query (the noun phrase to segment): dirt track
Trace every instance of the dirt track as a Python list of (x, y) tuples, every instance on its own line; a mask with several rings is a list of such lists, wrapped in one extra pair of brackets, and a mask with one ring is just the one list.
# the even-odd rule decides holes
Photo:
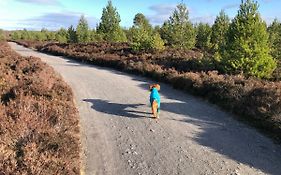
[(228, 114), (215, 107), (201, 100), (173, 89), (169, 85), (162, 84), (160, 93), (162, 99), (160, 120), (157, 122), (150, 118), (149, 97), (148, 85), (152, 81), (136, 76), (129, 75), (109, 69), (92, 66), (80, 63), (60, 57), (51, 56), (33, 51), (10, 42), (12, 48), (24, 56), (37, 56), (50, 65), (59, 73), (72, 88), (76, 97), (76, 101), (81, 119), (82, 140), (84, 149), (84, 170), (86, 175), (101, 174), (124, 175), (143, 174), (152, 175), (195, 174), (239, 174), (243, 175), (250, 174), (281, 174), (281, 146), (273, 144), (271, 140), (260, 134), (255, 130), (236, 121)]

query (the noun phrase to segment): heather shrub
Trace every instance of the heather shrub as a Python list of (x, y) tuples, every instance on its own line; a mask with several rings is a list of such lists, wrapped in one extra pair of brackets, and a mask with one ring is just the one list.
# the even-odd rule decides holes
[(1, 152), (0, 159), (1, 165), (0, 174), (31, 174), (80, 174), (80, 160), (79, 155), (80, 149), (78, 119), (77, 112), (73, 102), (73, 95), (71, 89), (54, 72), (50, 67), (41, 62), (39, 58), (30, 57), (28, 58), (22, 57), (11, 51), (7, 44), (0, 42), (0, 117), (0, 148)]
[[(92, 43), (87, 45), (79, 44), (51, 44), (43, 46), (43, 50), (51, 53), (62, 54), (78, 60), (88, 61), (93, 64), (112, 67), (121, 70), (150, 77), (154, 79), (172, 84), (176, 88), (181, 89), (196, 95), (203, 97), (227, 110), (232, 112), (238, 115), (240, 119), (246, 120), (251, 124), (255, 126), (266, 130), (281, 140), (281, 125), (280, 100), (281, 96), (280, 91), (281, 87), (279, 82), (271, 82), (253, 78), (248, 78), (241, 74), (233, 75), (221, 74), (215, 70), (215, 62), (209, 64), (211, 59), (206, 59), (202, 53), (194, 51), (182, 51), (170, 49), (170, 48), (158, 53), (136, 53), (131, 50), (129, 45), (124, 43)], [(209, 65), (208, 69), (202, 67), (207, 65)], [(86, 51), (89, 55), (84, 55)]]

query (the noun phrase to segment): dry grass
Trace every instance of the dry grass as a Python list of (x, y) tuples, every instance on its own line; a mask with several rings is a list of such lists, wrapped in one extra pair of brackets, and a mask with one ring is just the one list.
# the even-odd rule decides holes
[(12, 51), (6, 43), (0, 43), (0, 93), (1, 97), (0, 110), (0, 153), (0, 160), (1, 164), (0, 169), (0, 174), (37, 174), (79, 174), (80, 170), (80, 164), (79, 151), (80, 147), (79, 138), (78, 116), (73, 101), (73, 95), (71, 90), (61, 78), (55, 74), (52, 68), (41, 62), (39, 58), (32, 57), (28, 58), (22, 57)]

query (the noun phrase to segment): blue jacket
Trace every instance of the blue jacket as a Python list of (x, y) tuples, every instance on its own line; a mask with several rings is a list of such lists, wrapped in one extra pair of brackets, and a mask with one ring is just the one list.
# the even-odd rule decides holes
[(151, 91), (150, 98), (150, 103), (152, 104), (153, 101), (156, 100), (158, 104), (158, 108), (160, 108), (160, 96), (157, 89), (155, 88), (154, 87)]

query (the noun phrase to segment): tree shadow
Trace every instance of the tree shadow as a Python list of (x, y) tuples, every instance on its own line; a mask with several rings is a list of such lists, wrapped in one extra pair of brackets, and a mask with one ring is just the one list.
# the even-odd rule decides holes
[[(184, 117), (174, 116), (170, 120), (181, 122), (194, 125), (200, 128), (201, 132), (197, 133), (196, 137), (191, 138), (199, 144), (210, 148), (216, 152), (238, 162), (261, 170), (266, 173), (276, 175), (280, 174), (281, 158), (280, 146), (272, 143), (270, 139), (265, 138), (258, 134), (256, 134), (256, 131), (241, 123), (235, 121), (229, 117), (225, 116), (226, 114), (222, 112), (218, 112), (218, 109), (214, 108), (201, 109), (201, 106), (192, 100), (185, 102), (181, 101), (169, 102), (165, 102), (161, 103), (161, 111), (171, 112), (169, 113), (179, 114)], [(91, 108), (95, 110), (112, 116), (138, 119), (143, 118), (149, 118), (149, 113), (137, 110), (137, 108), (146, 104), (125, 104), (113, 103), (105, 100), (97, 99), (84, 99), (83, 101), (91, 103)], [(269, 160), (271, 161), (264, 161)]]
[[(216, 152), (240, 163), (259, 169), (264, 172), (270, 174), (279, 175), (281, 171), (281, 147), (279, 144), (275, 144), (271, 139), (260, 133), (255, 129), (241, 122), (237, 121), (235, 116), (229, 113), (223, 111), (218, 107), (212, 104), (208, 103), (202, 98), (196, 98), (181, 91), (175, 90), (171, 86), (161, 82), (161, 85), (160, 95), (164, 98), (161, 103), (161, 111), (165, 111), (177, 115), (172, 115), (171, 120), (176, 121), (183, 122), (189, 125), (191, 124), (202, 130), (193, 138), (186, 138), (188, 139), (192, 139), (201, 145), (210, 148)], [(144, 80), (143, 78), (134, 77), (134, 81), (139, 81), (139, 87), (146, 90), (152, 82)]]
[(182, 122), (190, 125), (191, 124), (202, 130), (192, 139), (201, 145), (208, 147), (220, 154), (228, 157), (236, 161), (256, 168), (270, 174), (278, 175), (281, 171), (281, 149), (280, 145), (274, 144), (272, 141), (261, 134), (257, 134), (256, 130), (237, 121), (228, 116), (229, 114), (222, 112), (215, 108), (206, 108), (202, 108), (192, 100), (187, 102), (180, 101), (178, 102), (165, 102), (161, 104), (162, 110), (183, 116), (182, 118), (175, 117), (170, 120)]
[(133, 73), (133, 75), (123, 71), (123, 72), (116, 68), (112, 68), (105, 65), (104, 66), (102, 65), (96, 64), (93, 62), (88, 61), (84, 61), (78, 60), (74, 58), (70, 58), (65, 56), (57, 56), (59, 57), (65, 60), (66, 60), (66, 62), (65, 66), (74, 67), (82, 67), (93, 68), (104, 71), (108, 71), (115, 74), (120, 75), (124, 75), (129, 76), (127, 75), (134, 76), (135, 76)]
[(135, 110), (140, 106), (146, 105), (144, 104), (125, 104), (113, 103), (106, 100), (96, 99), (83, 99), (83, 101), (88, 102), (92, 104), (91, 108), (99, 112), (106, 113), (104, 114), (109, 114), (113, 116), (125, 117), (132, 118), (150, 118), (148, 115), (151, 113)]

